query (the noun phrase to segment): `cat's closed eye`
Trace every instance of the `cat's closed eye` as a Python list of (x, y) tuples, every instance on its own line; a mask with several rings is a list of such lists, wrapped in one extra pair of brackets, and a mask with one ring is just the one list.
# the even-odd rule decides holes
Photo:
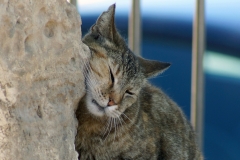
[(114, 83), (114, 78), (111, 68), (109, 66), (110, 75), (112, 83), (113, 85)]
[(126, 90), (125, 93), (130, 95), (134, 95), (134, 93), (128, 90)]

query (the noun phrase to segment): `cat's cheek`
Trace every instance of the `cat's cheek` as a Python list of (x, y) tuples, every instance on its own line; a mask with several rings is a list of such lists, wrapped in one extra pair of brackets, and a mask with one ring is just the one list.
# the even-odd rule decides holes
[(87, 108), (90, 113), (96, 116), (100, 117), (104, 116), (104, 112), (99, 110), (97, 106), (96, 106), (92, 103), (90, 103), (88, 102)]

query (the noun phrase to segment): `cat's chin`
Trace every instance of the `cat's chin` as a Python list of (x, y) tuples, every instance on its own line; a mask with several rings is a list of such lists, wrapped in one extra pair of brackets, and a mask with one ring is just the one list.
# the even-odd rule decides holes
[(91, 99), (93, 100), (88, 99), (87, 102), (87, 108), (89, 111), (91, 113), (96, 116), (101, 117), (102, 117), (106, 114), (105, 111), (104, 107), (100, 106), (96, 101), (97, 100)]

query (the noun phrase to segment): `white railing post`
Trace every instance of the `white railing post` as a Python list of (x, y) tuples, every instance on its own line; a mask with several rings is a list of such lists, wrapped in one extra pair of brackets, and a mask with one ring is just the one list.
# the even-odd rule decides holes
[(203, 130), (204, 104), (204, 82), (203, 63), (203, 59), (205, 48), (205, 27), (204, 0), (196, 0), (196, 8), (193, 27), (193, 31), (192, 52), (192, 74), (191, 95), (191, 122), (197, 134), (198, 142), (200, 149), (204, 148), (203, 147)]
[(141, 53), (141, 19), (140, 4), (140, 0), (132, 0), (132, 4), (129, 18), (128, 35), (128, 39), (129, 47), (136, 55), (140, 55)]

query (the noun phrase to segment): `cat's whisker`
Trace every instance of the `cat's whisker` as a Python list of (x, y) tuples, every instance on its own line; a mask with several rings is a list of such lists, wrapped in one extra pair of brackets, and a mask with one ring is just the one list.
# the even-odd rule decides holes
[[(126, 124), (126, 122), (124, 121), (124, 119), (122, 118), (122, 116), (121, 116), (122, 114), (119, 116), (119, 120), (122, 127), (124, 127), (124, 124)], [(125, 123), (123, 124), (123, 123)]]
[(87, 62), (84, 61), (83, 64), (84, 69), (83, 67), (83, 73), (86, 72), (87, 72), (88, 65)]
[(89, 62), (83, 62), (85, 67), (85, 71), (84, 69), (85, 72), (90, 71), (91, 71), (90, 64)]
[(120, 116), (122, 115), (118, 115), (116, 119), (117, 123), (117, 136), (120, 136), (121, 133), (123, 128), (122, 121), (121, 123)]
[(118, 115), (118, 117), (120, 117), (122, 113), (123, 112), (121, 112), (117, 110), (116, 111)]
[(96, 86), (98, 86), (98, 83), (94, 80), (95, 79), (89, 76), (88, 79), (89, 83), (91, 83), (91, 85)]
[(101, 91), (98, 87), (96, 90), (97, 94), (101, 96), (102, 94), (101, 95)]
[(112, 127), (112, 117), (110, 117), (110, 123), (108, 133), (104, 140), (105, 141), (109, 135), (111, 131)]
[(99, 86), (99, 82), (96, 81), (96, 78), (92, 71), (92, 70), (89, 65), (86, 65), (86, 70), (88, 70), (84, 72), (84, 76), (85, 76), (86, 83), (90, 90), (86, 93), (88, 93), (96, 95), (99, 95), (100, 98), (102, 96), (101, 92), (99, 88), (96, 88), (96, 86)]
[(91, 93), (89, 90), (86, 90), (86, 93), (92, 94)]
[(85, 75), (86, 81), (87, 82), (92, 85), (95, 86), (97, 86), (97, 82), (93, 79), (95, 78), (91, 78), (88, 74), (86, 77)]
[[(122, 114), (120, 114), (118, 118), (119, 118), (119, 120), (122, 127), (124, 126), (124, 124), (126, 124), (126, 122), (124, 121), (124, 119), (122, 118)], [(122, 122), (124, 122), (122, 123)], [(123, 123), (125, 123), (123, 124)]]
[(89, 75), (89, 73), (87, 72), (83, 72), (84, 77), (88, 79), (90, 78)]
[(104, 137), (108, 130), (109, 124), (110, 126), (110, 118), (108, 118), (108, 121), (105, 128), (103, 129), (105, 130), (103, 134), (103, 138)]
[(84, 76), (87, 80), (88, 81), (92, 83), (93, 84), (97, 85), (96, 79), (93, 73), (92, 72), (92, 71), (89, 65), (86, 65), (86, 70), (83, 72)]
[(108, 118), (108, 122), (106, 130), (104, 134), (104, 137), (108, 131), (109, 131), (111, 123), (111, 118)]
[[(86, 89), (88, 89), (88, 93), (95, 94), (96, 94), (100, 95), (99, 90), (99, 89), (93, 86), (92, 88), (92, 84), (90, 80), (90, 82), (88, 81), (86, 81), (86, 83), (89, 88)], [(93, 88), (93, 90), (90, 89)], [(94, 92), (96, 93), (91, 93)], [(94, 88), (95, 88), (95, 89), (94, 90)]]
[[(117, 125), (117, 137), (120, 137), (122, 130), (122, 126), (121, 125)], [(121, 124), (119, 118), (119, 117), (116, 118), (117, 124)]]
[[(115, 111), (118, 112), (119, 112), (119, 117), (118, 115), (119, 122), (121, 126), (122, 127), (120, 127), (122, 131), (125, 124), (126, 126), (127, 124), (122, 116), (122, 115), (126, 117), (133, 125), (135, 123), (127, 116), (125, 116), (127, 115), (119, 111)], [(124, 123), (124, 124), (123, 125), (123, 123)]]
[(115, 117), (119, 117), (120, 114), (115, 110), (116, 111), (112, 110), (114, 111), (110, 111), (112, 115), (113, 114)]
[[(116, 110), (114, 110), (116, 111), (112, 113), (115, 114), (116, 118), (115, 119), (117, 120), (116, 124), (117, 122), (116, 128), (117, 126), (117, 130), (119, 130), (119, 128), (122, 132), (123, 126), (122, 122), (121, 118), (122, 120), (121, 116), (121, 112)], [(117, 131), (117, 133), (121, 134), (120, 133), (120, 132)], [(118, 125), (119, 123), (120, 125), (121, 126)]]
[(91, 91), (92, 86), (91, 85), (87, 83), (86, 86), (87, 84), (87, 90)]
[(89, 76), (92, 76), (90, 77), (93, 82), (94, 80), (95, 85), (96, 84), (100, 83), (96, 81), (95, 73), (94, 75), (93, 72), (91, 68), (90, 67), (89, 65)]
[(104, 135), (107, 124), (104, 124), (104, 125), (101, 130), (101, 133), (99, 134)]
[(88, 88), (86, 88), (85, 91), (91, 95), (92, 93), (92, 91)]
[(122, 125), (123, 126), (121, 117), (119, 115), (118, 119), (121, 127), (122, 129)]
[(116, 118), (112, 119), (114, 120), (114, 132), (115, 130), (114, 136), (114, 140), (115, 142), (116, 134)]
[(91, 88), (92, 86), (91, 85), (95, 85), (89, 77), (90, 76), (85, 76), (85, 78), (87, 85), (89, 85)]
[(95, 78), (94, 74), (92, 72), (91, 67), (90, 69), (89, 65), (87, 65), (87, 71), (86, 71), (83, 73), (85, 78), (93, 84), (97, 84)]
[(132, 123), (134, 123), (126, 114), (122, 113), (122, 115), (123, 115)]
[[(124, 126), (126, 126), (126, 123), (122, 117), (119, 117), (119, 120), (122, 125), (121, 127), (121, 131), (122, 133), (126, 133), (127, 131), (126, 128)], [(124, 122), (122, 123), (122, 122)], [(123, 124), (123, 123), (125, 123)]]

